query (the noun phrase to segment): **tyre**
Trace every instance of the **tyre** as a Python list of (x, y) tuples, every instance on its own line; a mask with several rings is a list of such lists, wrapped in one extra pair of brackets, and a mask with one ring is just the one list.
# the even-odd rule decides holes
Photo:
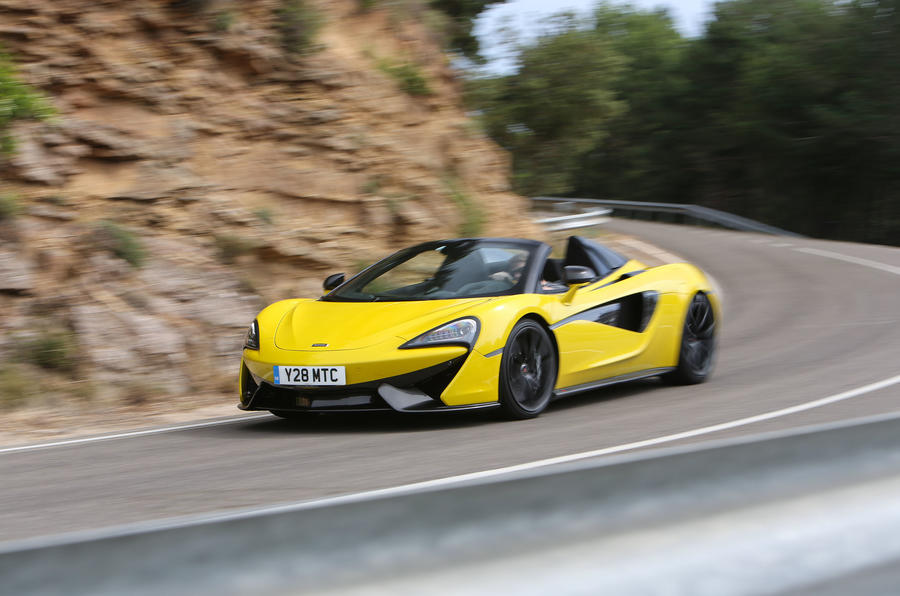
[(547, 406), (551, 398), (557, 375), (557, 356), (551, 340), (545, 328), (535, 321), (528, 319), (523, 319), (516, 324), (510, 334), (503, 352), (500, 368), (499, 389), (501, 406), (504, 414), (509, 418), (518, 419), (532, 418), (540, 414)]
[(684, 323), (677, 368), (664, 376), (669, 383), (683, 385), (701, 383), (707, 379), (712, 370), (714, 356), (716, 344), (716, 323), (714, 311), (708, 297), (702, 293), (696, 293), (688, 307)]

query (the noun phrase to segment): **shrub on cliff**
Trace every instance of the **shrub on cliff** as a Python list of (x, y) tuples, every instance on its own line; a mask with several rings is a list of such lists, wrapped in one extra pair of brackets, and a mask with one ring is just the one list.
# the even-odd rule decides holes
[(9, 194), (0, 194), (0, 222), (6, 220), (10, 220), (17, 216), (22, 210), (21, 205), (17, 196)]
[(5, 390), (0, 393), (0, 412), (15, 409), (39, 394), (39, 390), (31, 375), (21, 364), (9, 362), (0, 362), (0, 385)]
[(253, 241), (249, 239), (231, 234), (216, 234), (213, 238), (220, 262), (227, 265), (234, 264), (238, 257), (252, 253), (257, 248), (257, 244)]
[(452, 176), (447, 176), (444, 181), (446, 189), (451, 199), (456, 205), (462, 215), (462, 219), (458, 231), (459, 237), (476, 237), (481, 235), (485, 221), (485, 216), (479, 204), (463, 191), (460, 185), (459, 180)]
[(410, 95), (417, 96), (424, 96), (431, 95), (432, 91), (421, 69), (415, 64), (409, 62), (395, 63), (385, 60), (379, 61), (379, 69), (386, 74), (395, 80), (399, 87), (405, 92)]
[(17, 79), (14, 67), (8, 57), (0, 52), (0, 153), (10, 154), (14, 148), (14, 142), (9, 133), (9, 127), (15, 120), (30, 119), (42, 119), (48, 117), (52, 112), (51, 107), (38, 92)]
[(100, 223), (93, 233), (93, 240), (97, 246), (126, 261), (134, 267), (139, 268), (144, 262), (146, 255), (144, 248), (138, 237), (131, 231), (113, 222), (105, 221)]
[(281, 6), (277, 11), (278, 21), (278, 27), (280, 31), (284, 50), (290, 54), (303, 54), (312, 51), (315, 36), (322, 24), (322, 19), (320, 14), (303, 0), (282, 0)]
[(70, 373), (76, 372), (77, 364), (78, 345), (75, 333), (68, 329), (60, 327), (43, 329), (39, 333), (24, 344), (24, 355), (26, 361), (45, 369), (55, 370)]

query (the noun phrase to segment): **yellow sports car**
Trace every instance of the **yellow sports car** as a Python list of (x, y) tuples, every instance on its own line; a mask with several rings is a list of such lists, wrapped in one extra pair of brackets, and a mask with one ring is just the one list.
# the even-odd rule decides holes
[(551, 246), (538, 241), (519, 239), (457, 239), (428, 242), (396, 252), (345, 281), (343, 273), (330, 276), (323, 282), (327, 293), (319, 299), (289, 299), (267, 306), (250, 326), (244, 346), (240, 374), (240, 409), (263, 410), (288, 418), (319, 411), (378, 410), (417, 412), (497, 407), (511, 418), (534, 418), (554, 399), (619, 382), (660, 375), (675, 383), (702, 383), (711, 372), (720, 315), (719, 301), (704, 273), (690, 264), (672, 264), (649, 268), (591, 240), (573, 235), (562, 258), (551, 258)]

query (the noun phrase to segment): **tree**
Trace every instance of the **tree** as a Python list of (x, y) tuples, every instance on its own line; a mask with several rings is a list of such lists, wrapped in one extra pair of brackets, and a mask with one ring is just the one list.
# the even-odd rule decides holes
[(471, 60), (477, 63), (485, 62), (479, 55), (479, 42), (472, 32), (475, 18), (489, 6), (503, 3), (507, 0), (430, 0), (430, 5), (448, 15), (451, 20), (448, 28), (449, 42), (450, 47), (458, 51)]
[(786, 3), (773, 0), (737, 0), (720, 4), (704, 38), (696, 44), (689, 63), (692, 88), (697, 89), (694, 114), (701, 123), (691, 141), (692, 154), (701, 157), (696, 163), (694, 201), (740, 213), (808, 234), (838, 238), (885, 240), (885, 222), (871, 219), (877, 203), (897, 185), (892, 159), (899, 147), (892, 107), (900, 98), (897, 93), (897, 30), (881, 15), (894, 14), (873, 2), (853, 3), (813, 0)]
[(595, 145), (606, 133), (605, 124), (624, 109), (624, 105), (615, 99), (611, 86), (624, 65), (623, 59), (612, 47), (569, 15), (553, 20), (553, 29), (520, 48), (516, 73), (508, 76), (474, 81), (472, 95), (490, 135), (514, 154), (514, 186), (519, 193), (535, 195), (565, 192), (570, 189), (581, 155)]
[(601, 3), (595, 8), (594, 29), (598, 37), (609, 42), (615, 51), (625, 58), (625, 66), (613, 82), (613, 89), (618, 100), (626, 104), (627, 108), (607, 124), (608, 134), (584, 156), (572, 190), (576, 194), (614, 198), (629, 198), (635, 200), (659, 200), (662, 194), (675, 194), (683, 168), (683, 157), (678, 147), (678, 140), (686, 124), (679, 114), (687, 82), (681, 71), (686, 42), (677, 31), (669, 14), (663, 10), (640, 12), (631, 7)]
[(590, 30), (570, 20), (519, 50), (519, 71), (513, 75), (478, 82), (474, 97), (492, 136), (513, 153), (516, 190), (528, 194), (549, 193), (625, 199), (696, 203), (723, 209), (813, 236), (900, 244), (900, 110), (900, 0), (731, 0), (719, 2), (702, 38), (690, 40), (681, 39), (665, 11), (639, 11), (629, 6), (598, 4)]

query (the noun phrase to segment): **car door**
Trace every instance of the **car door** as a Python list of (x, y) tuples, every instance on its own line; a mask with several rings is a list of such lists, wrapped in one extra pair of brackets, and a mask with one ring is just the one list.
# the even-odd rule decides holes
[(635, 261), (629, 261), (608, 249), (583, 238), (571, 237), (567, 249), (566, 263), (589, 266), (604, 276), (595, 282), (554, 295), (547, 306), (552, 313), (551, 331), (555, 334), (559, 352), (559, 367), (557, 390), (596, 382), (603, 379), (629, 374), (654, 366), (647, 358), (642, 358), (651, 342), (650, 324), (657, 312), (661, 293), (642, 276), (643, 265)]
[(655, 309), (659, 294), (645, 289), (639, 279), (631, 278), (613, 283), (607, 279), (557, 295), (557, 304), (553, 305), (554, 321), (551, 325), (559, 350), (559, 370), (557, 388), (571, 387), (642, 370), (647, 365), (640, 356), (649, 344), (650, 336), (645, 329)]

